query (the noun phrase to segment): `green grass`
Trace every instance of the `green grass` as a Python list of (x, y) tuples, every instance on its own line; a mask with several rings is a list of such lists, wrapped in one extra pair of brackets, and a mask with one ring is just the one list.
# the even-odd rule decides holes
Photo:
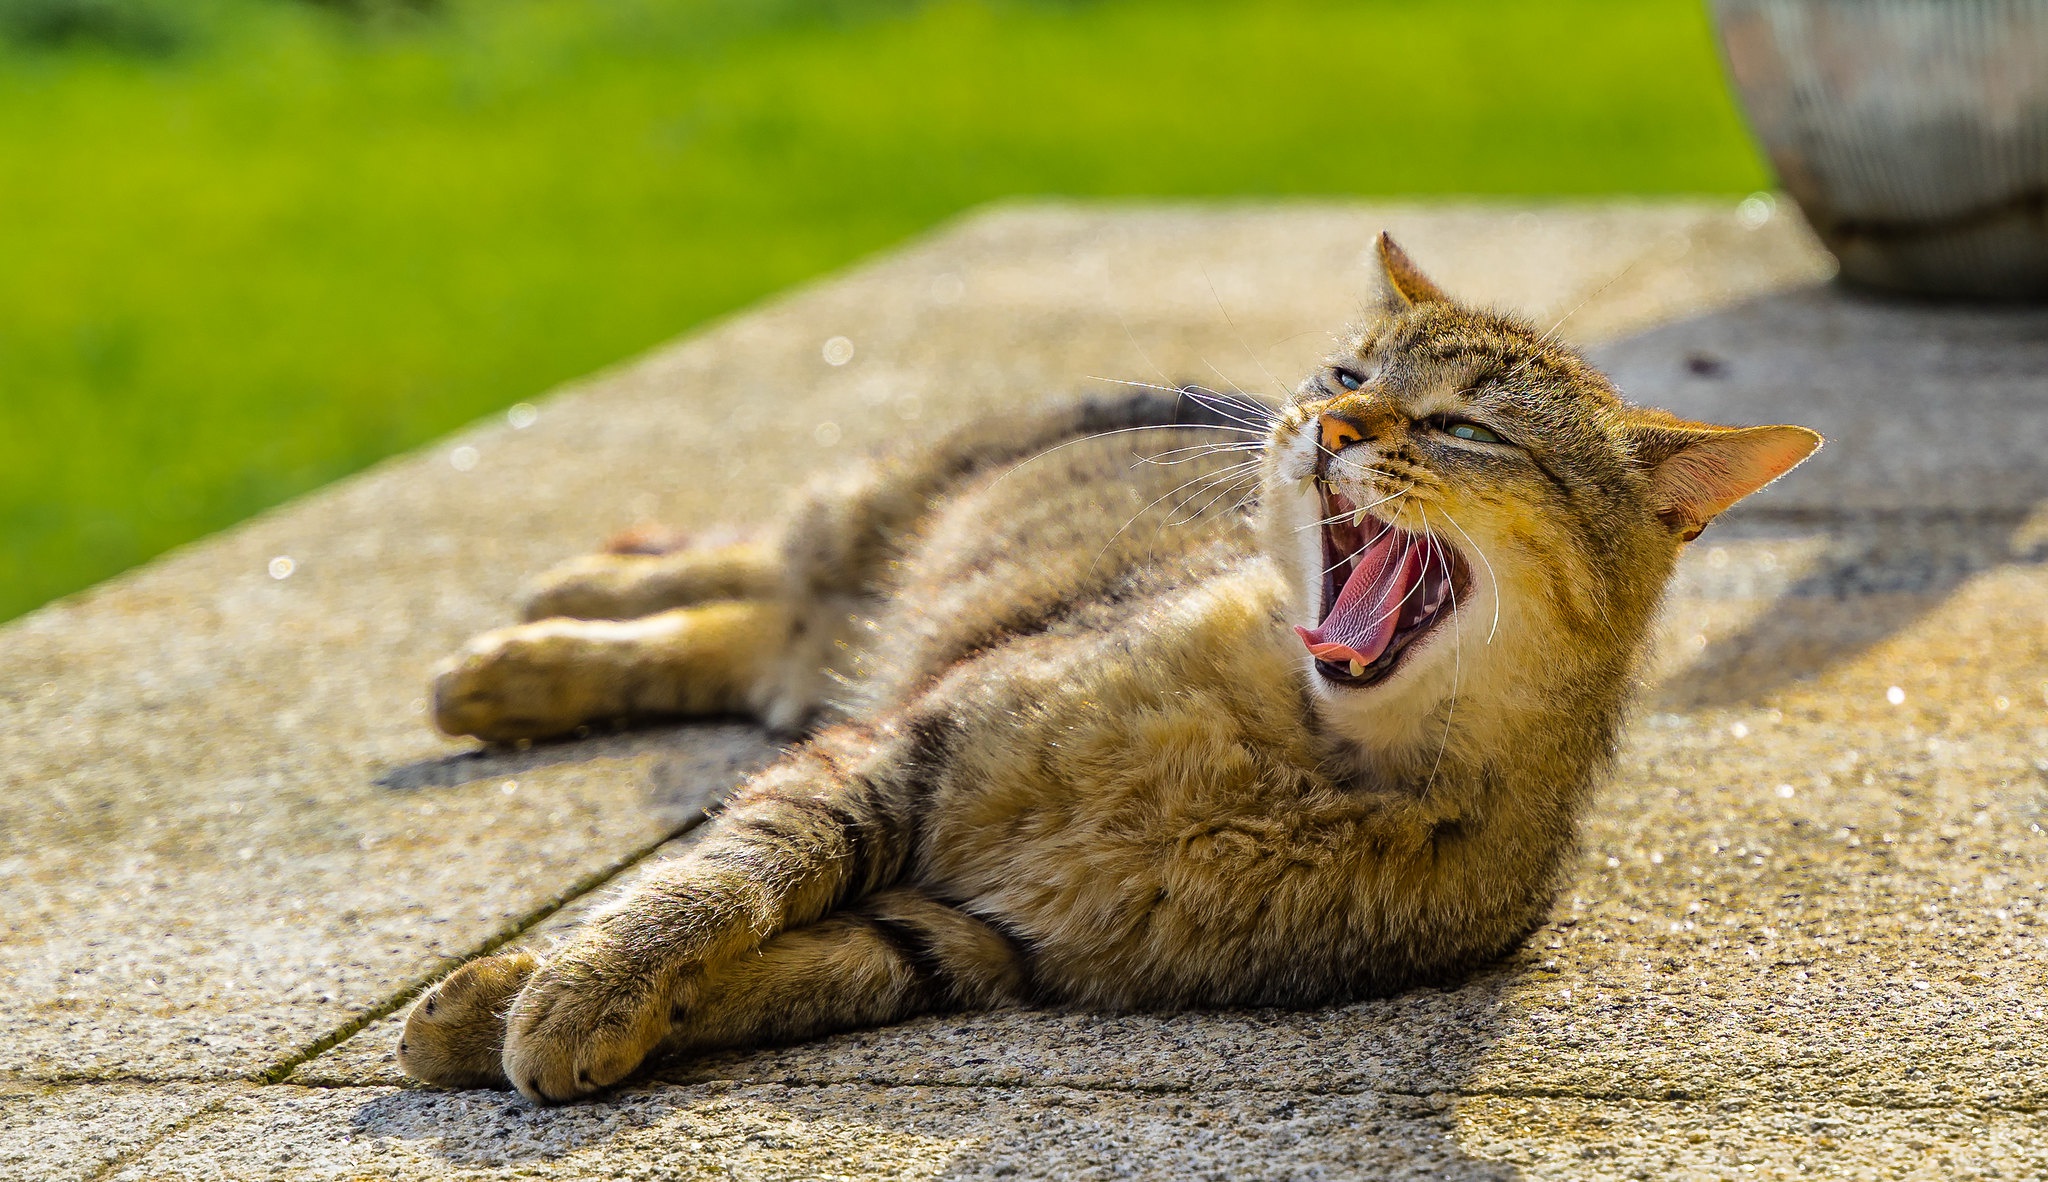
[[(5, 618), (909, 234), (970, 205), (1003, 195), (1165, 196), (1747, 192), (1768, 182), (1727, 97), (1699, 0), (1371, 0), (951, 0), (449, 0), (424, 15), (373, 3), (368, 18), (283, 0), (195, 0), (135, 7), (155, 31), (114, 48), (93, 32), (0, 50), (0, 618)], [(24, 6), (77, 0), (0, 0), (0, 21)]]

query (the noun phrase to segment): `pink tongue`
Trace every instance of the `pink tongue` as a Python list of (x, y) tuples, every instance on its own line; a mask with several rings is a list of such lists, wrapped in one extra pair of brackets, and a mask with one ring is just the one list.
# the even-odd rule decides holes
[(1363, 552), (1325, 619), (1314, 629), (1295, 627), (1313, 657), (1333, 664), (1354, 661), (1369, 665), (1384, 652), (1392, 637), (1403, 603), (1422, 575), (1424, 564), (1423, 546), (1406, 544), (1407, 535), (1389, 528)]

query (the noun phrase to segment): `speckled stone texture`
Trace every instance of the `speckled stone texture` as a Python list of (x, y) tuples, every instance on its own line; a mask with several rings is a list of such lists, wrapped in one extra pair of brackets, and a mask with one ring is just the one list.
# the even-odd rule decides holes
[[(318, 1178), (2036, 1178), (2048, 1176), (2048, 832), (2048, 312), (1884, 304), (1839, 292), (1804, 229), (1783, 216), (1753, 231), (1718, 204), (1552, 206), (1005, 207), (548, 398), (529, 427), (489, 422), (0, 629), (0, 1165), (0, 1178)], [(1019, 1012), (928, 1019), (797, 1047), (662, 1065), (614, 1097), (544, 1112), (506, 1094), (416, 1090), (391, 1065), (398, 1013), (421, 985), (483, 948), (560, 940), (599, 899), (687, 843), (698, 812), (771, 749), (744, 725), (680, 726), (488, 754), (431, 735), (419, 715), (426, 668), (466, 633), (504, 621), (518, 580), (633, 523), (759, 522), (791, 479), (857, 449), (1031, 398), (1120, 380), (1290, 385), (1367, 293), (1366, 246), (1385, 226), (1454, 292), (1519, 308), (1591, 348), (1635, 397), (1707, 418), (1810, 423), (1831, 441), (1808, 467), (1708, 531), (1682, 565), (1636, 723), (1554, 920), (1511, 959), (1461, 986), (1323, 1011), (1143, 1015)]]

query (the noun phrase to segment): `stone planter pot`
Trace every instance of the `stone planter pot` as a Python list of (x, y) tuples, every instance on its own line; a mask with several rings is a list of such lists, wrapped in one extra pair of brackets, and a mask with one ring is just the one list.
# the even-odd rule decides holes
[(1844, 278), (1871, 287), (1932, 296), (2003, 299), (2048, 299), (2048, 0), (1712, 0), (1726, 60), (1751, 122), (1789, 194), (1840, 261)]

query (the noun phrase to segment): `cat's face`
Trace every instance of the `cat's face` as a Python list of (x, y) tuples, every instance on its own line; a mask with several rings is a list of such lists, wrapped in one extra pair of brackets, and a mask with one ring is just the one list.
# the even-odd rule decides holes
[(1719, 511), (1803, 459), (1820, 440), (1802, 427), (1719, 429), (1628, 406), (1586, 361), (1512, 318), (1468, 309), (1448, 300), (1383, 237), (1388, 293), (1384, 315), (1358, 332), (1301, 386), (1276, 420), (1260, 500), (1262, 537), (1289, 581), (1304, 666), (1327, 723), (1364, 747), (1392, 755), (1435, 750), (1458, 715), (1466, 733), (1544, 699), (1628, 676), (1679, 547)]

